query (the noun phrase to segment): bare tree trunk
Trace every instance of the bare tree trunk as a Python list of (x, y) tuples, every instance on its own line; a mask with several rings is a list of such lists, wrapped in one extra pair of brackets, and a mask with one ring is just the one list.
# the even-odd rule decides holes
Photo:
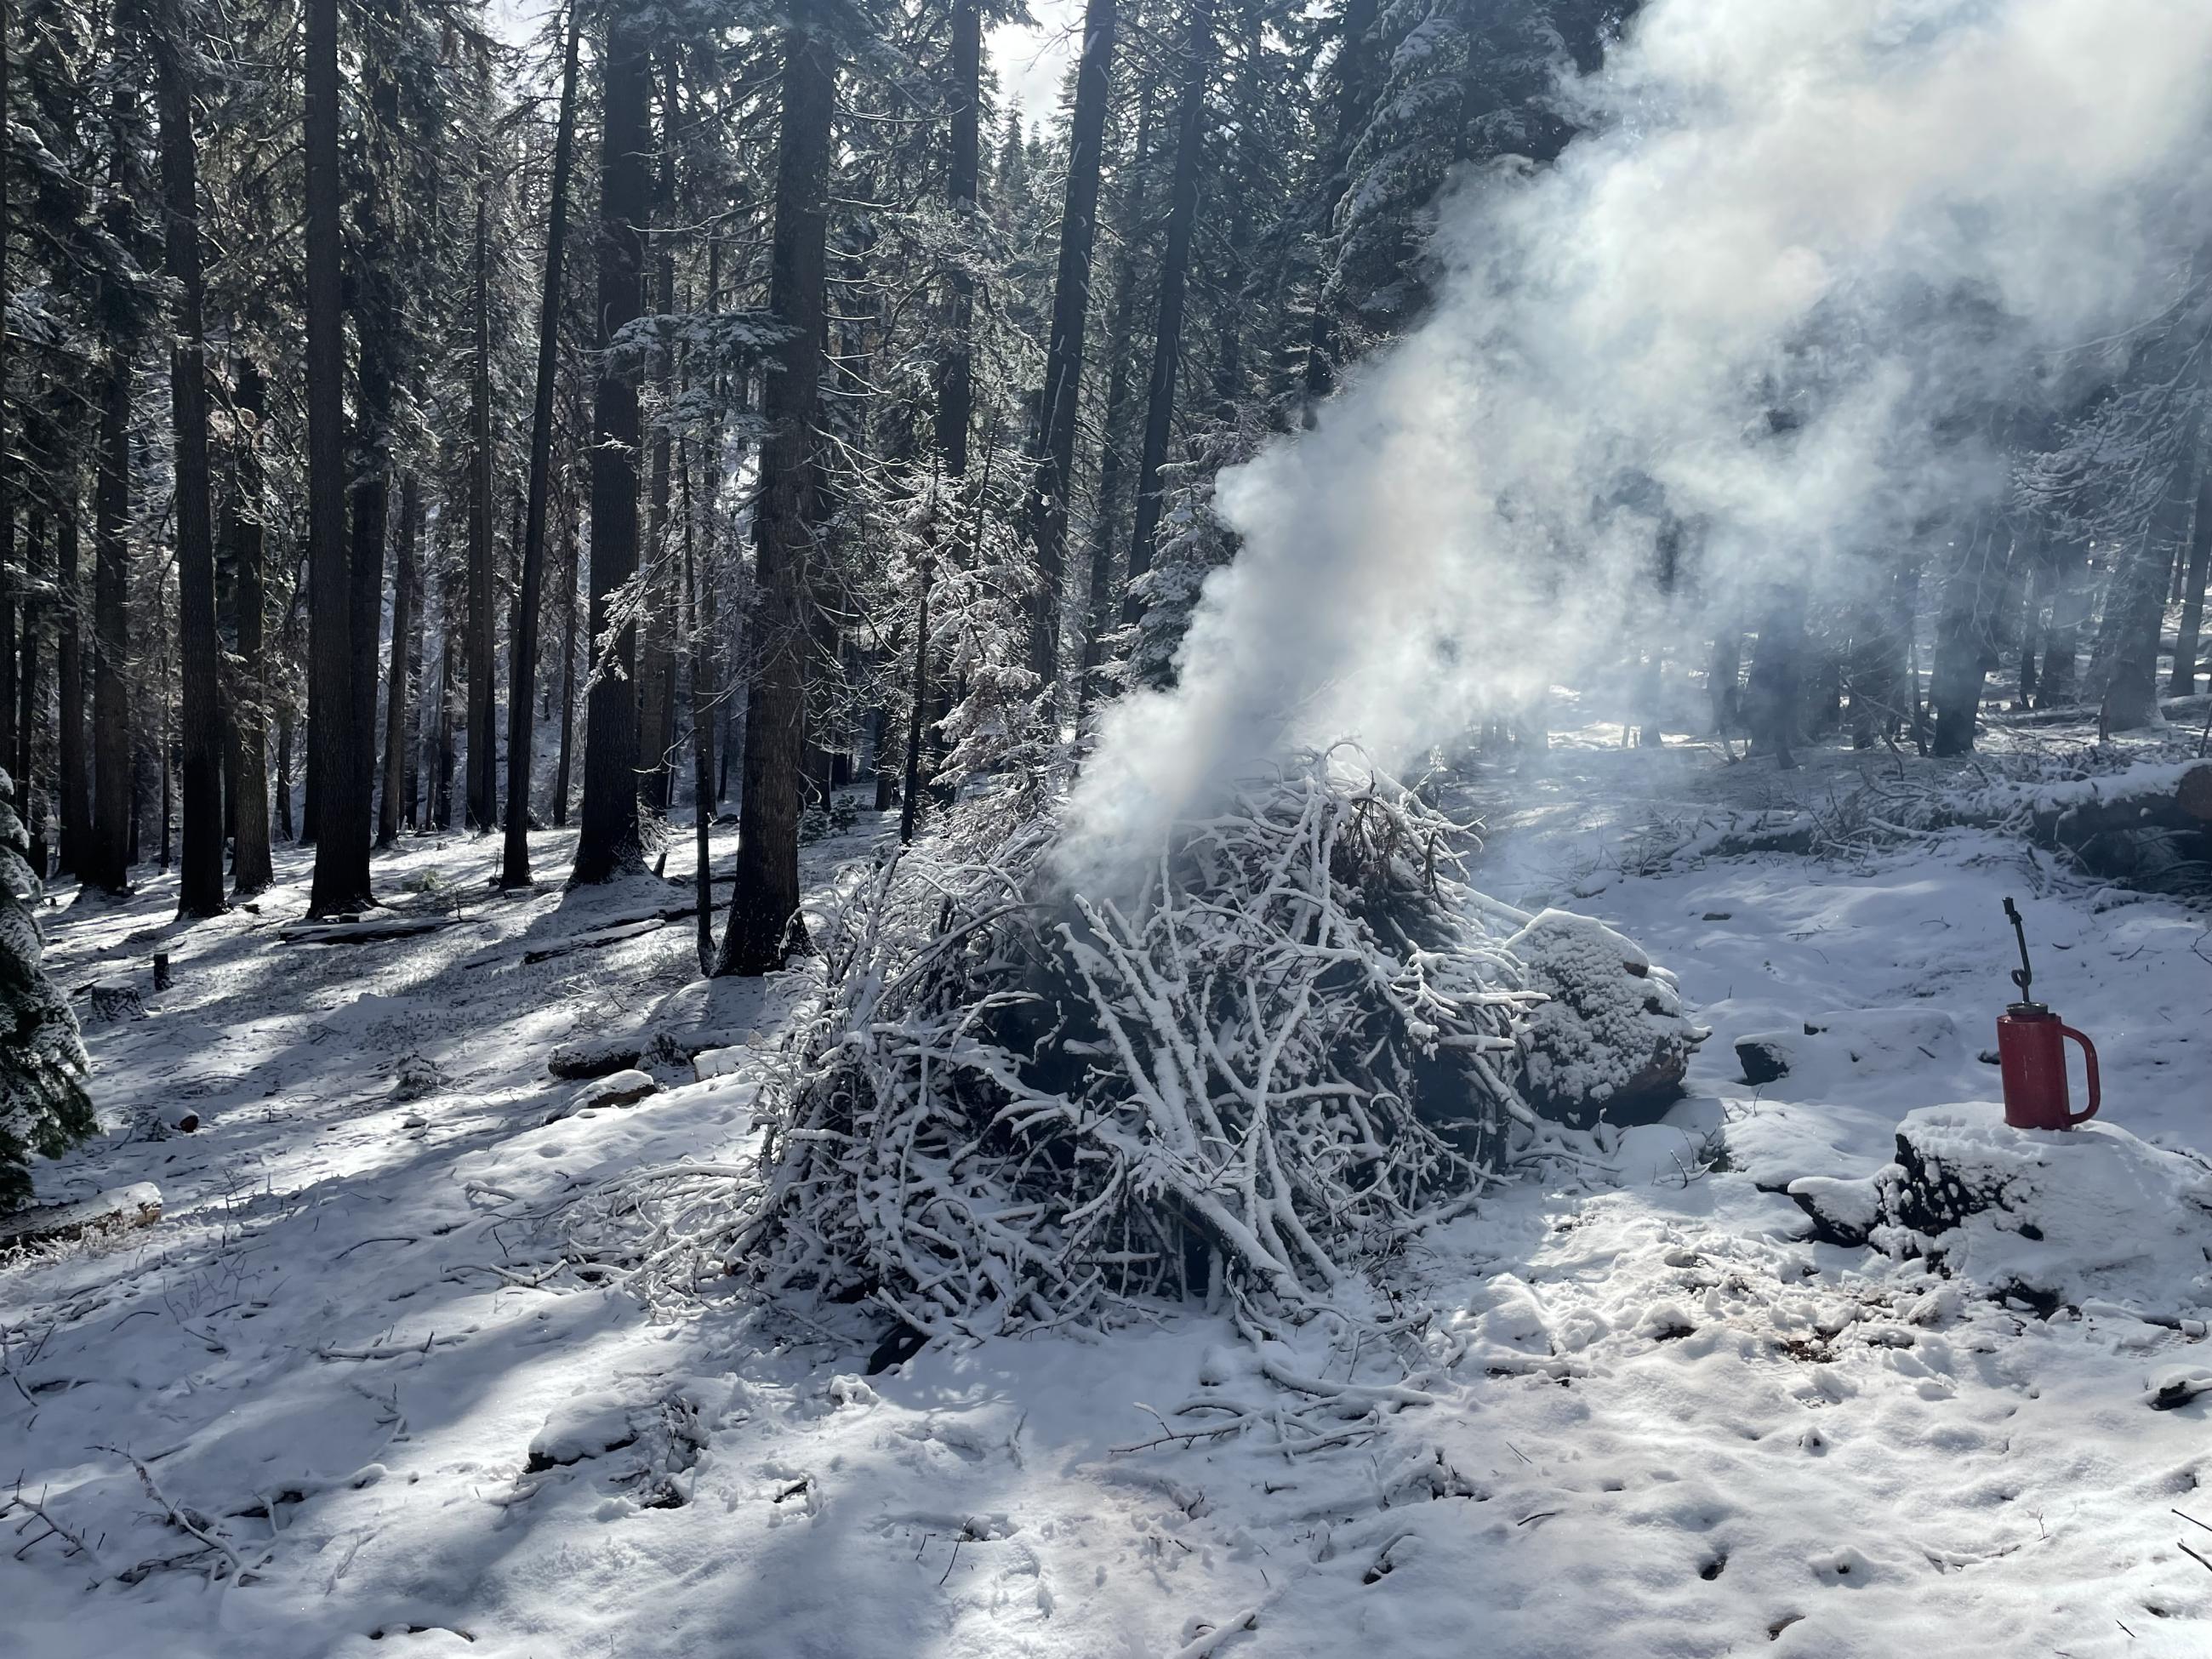
[(128, 615), (129, 428), (131, 408), (131, 367), (127, 353), (118, 346), (109, 347), (102, 379), (100, 441), (95, 498), (93, 708), (94, 793), (91, 836), (78, 872), (86, 884), (117, 894), (127, 891), (133, 816), (133, 758), (126, 669), (129, 653)]
[(1101, 471), (1089, 546), (1089, 590), (1083, 664), (1086, 675), (1083, 692), (1085, 702), (1097, 690), (1090, 676), (1103, 661), (1102, 639), (1118, 616), (1119, 606), (1115, 601), (1113, 546), (1127, 433), (1138, 243), (1143, 228), (1146, 175), (1150, 167), (1154, 106), (1153, 86), (1148, 80), (1140, 94), (1137, 129), (1122, 192), (1120, 229), (1106, 344), (1109, 378), (1103, 424)]
[(471, 830), (488, 834), (495, 826), (496, 781), (494, 726), (496, 694), (495, 684), (495, 606), (491, 516), (492, 476), (489, 301), (489, 184), (481, 179), (477, 186), (474, 274), (474, 340), (471, 384), (471, 453), (469, 477), (467, 677), (468, 684), (466, 824)]
[(2103, 703), (2104, 722), (2112, 732), (2138, 729), (2159, 720), (2156, 665), (2174, 547), (2187, 538), (2205, 467), (2194, 428), (2185, 435), (2168, 479), (2137, 546), (2129, 551), (2113, 575), (2106, 602), (2105, 629), (2110, 641)]
[(80, 573), (80, 507), (78, 468), (73, 458), (62, 469), (55, 521), (57, 575), (57, 718), (56, 765), (59, 832), (58, 866), (64, 874), (82, 875), (89, 848), (89, 799), (85, 763), (89, 751), (86, 732), (85, 677), (82, 646), (83, 588)]
[[(273, 884), (267, 753), (267, 675), (264, 658), (265, 551), (259, 433), (265, 408), (265, 388), (258, 366), (247, 358), (240, 360), (234, 395), (240, 431), (233, 451), (233, 489), (225, 519), (236, 577), (237, 645), (243, 680), (242, 694), (234, 698), (238, 766), (234, 819), (233, 892), (238, 897), (251, 897)], [(283, 807), (289, 833), (289, 787)]]
[(1058, 680), (1067, 536), (1105, 124), (1110, 96), (1110, 70), (1118, 21), (1117, 0), (1087, 0), (1069, 139), (1069, 158), (1046, 368), (1036, 438), (1030, 516), (1041, 577), (1030, 626), (1030, 665), (1048, 693)]
[[(675, 719), (673, 622), (678, 589), (668, 556), (668, 524), (672, 478), (672, 441), (668, 428), (658, 424), (652, 434), (648, 490), (647, 526), (643, 552), (647, 605), (641, 624), (639, 653), (640, 789), (641, 805), (651, 812), (665, 815), (671, 804)], [(655, 203), (665, 228), (655, 234), (654, 298), (660, 313), (676, 313), (673, 240), (665, 226), (674, 219), (674, 148), (675, 79), (669, 74), (663, 100)], [(648, 367), (658, 404), (666, 408), (673, 383), (673, 353), (664, 344), (654, 345)]]
[[(599, 347), (603, 355), (614, 335), (640, 314), (642, 303), (642, 228), (651, 199), (646, 159), (650, 143), (651, 66), (647, 44), (635, 22), (617, 15), (611, 19), (602, 58), (604, 86), (597, 318)], [(634, 623), (619, 629), (606, 662), (594, 662), (587, 705), (581, 825), (571, 885), (599, 883), (641, 866), (637, 806), (638, 738)], [(594, 653), (610, 623), (609, 602), (635, 575), (638, 561), (637, 454), (641, 432), (635, 366), (603, 361), (595, 396), (591, 496), (591, 594), (589, 634)]]
[(563, 639), (562, 665), (561, 724), (550, 820), (556, 828), (567, 826), (571, 789), (572, 750), (574, 728), (577, 603), (577, 547), (572, 522), (563, 530), (566, 547), (562, 569)]
[(380, 848), (396, 845), (400, 830), (406, 766), (407, 719), (410, 695), (409, 643), (415, 626), (413, 606), (416, 580), (417, 541), (422, 506), (418, 476), (411, 468), (403, 475), (397, 554), (392, 582), (391, 648), (385, 716), (381, 795), (379, 805), (376, 844)]
[(204, 918), (226, 909), (224, 896), (221, 700), (204, 339), (204, 292), (199, 246), (196, 144), (184, 53), (189, 49), (188, 26), (174, 0), (166, 0), (151, 37), (156, 69), (160, 157), (166, 234), (166, 271), (177, 289), (176, 325), (170, 354), (174, 479), (172, 505), (179, 582), (179, 632), (182, 700), (182, 860), (178, 914)]
[(710, 835), (714, 808), (712, 781), (713, 709), (717, 693), (712, 679), (712, 637), (715, 623), (715, 601), (711, 580), (702, 580), (695, 565), (695, 544), (690, 474), (686, 446), (678, 445), (676, 459), (682, 484), (683, 578), (690, 628), (696, 868), (697, 956), (702, 976), (714, 973), (716, 954), (713, 921)]
[[(1317, 204), (1318, 232), (1325, 240), (1334, 234), (1336, 212), (1349, 185), (1349, 165), (1360, 125), (1369, 118), (1373, 100), (1370, 84), (1373, 58), (1367, 38), (1376, 19), (1376, 0), (1346, 0), (1343, 13), (1340, 40), (1334, 70), (1335, 89), (1333, 139), (1328, 155), (1328, 168)], [(1311, 425), (1314, 406), (1331, 393), (1336, 382), (1336, 360), (1341, 349), (1340, 294), (1325, 262), (1318, 277), (1304, 366), (1305, 422)]]
[(568, 192), (572, 170), (580, 21), (578, 0), (571, 0), (548, 219), (520, 590), (513, 623), (509, 699), (508, 779), (501, 885), (509, 889), (532, 885), (527, 843), (531, 774), (534, 752), (534, 690), (550, 489), (556, 389)]
[[(979, 0), (953, 0), (951, 67), (951, 147), (946, 198), (966, 246), (977, 201), (980, 149), (980, 73), (982, 30)], [(964, 264), (952, 273), (951, 311), (939, 356), (936, 437), (945, 477), (957, 481), (965, 476), (973, 416), (973, 280)]]
[(2004, 527), (1985, 514), (1966, 528), (1945, 585), (1942, 612), (1937, 625), (1929, 695), (1934, 718), (1933, 752), (1939, 757), (1954, 757), (1972, 752), (1993, 640), (1993, 628), (2004, 585), (2008, 553)]
[(1123, 608), (1124, 623), (1134, 625), (1144, 610), (1134, 586), (1151, 565), (1163, 501), (1162, 470), (1167, 459), (1177, 386), (1182, 319), (1197, 204), (1200, 164), (1205, 134), (1205, 92), (1212, 58), (1212, 0), (1194, 0), (1184, 46), (1170, 209), (1160, 277), (1153, 356)]
[(26, 592), (22, 618), (21, 653), (15, 763), (15, 806), (30, 839), (27, 856), (34, 873), (43, 881), (47, 874), (46, 817), (39, 794), (40, 738), (46, 724), (41, 646), (50, 606), (45, 593), (49, 581), (47, 522), (45, 513), (34, 506), (30, 513), (25, 553)]
[(373, 902), (368, 867), (371, 833), (357, 701), (352, 562), (347, 545), (343, 294), (340, 268), (339, 100), (337, 0), (305, 0), (306, 334), (308, 531), (314, 603), (310, 609), (312, 688), (310, 743), (315, 755), (316, 855), (307, 914), (319, 916), (358, 909)]
[(2212, 465), (2200, 465), (2193, 524), (2189, 543), (2187, 564), (2183, 580), (2180, 616), (2169, 690), (2172, 695), (2185, 696), (2194, 695), (2203, 634), (2203, 617), (2209, 575), (2212, 575)]
[(757, 580), (750, 633), (754, 670), (749, 686), (737, 875), (729, 921), (716, 966), (719, 974), (760, 975), (782, 967), (788, 950), (805, 942), (799, 909), (798, 836), (805, 744), (813, 550), (819, 501), (813, 428), (821, 374), (826, 306), (826, 207), (836, 87), (836, 62), (825, 43), (797, 28), (784, 36), (782, 94), (770, 285), (770, 310), (787, 334), (775, 349), (779, 371), (768, 376), (763, 402), (769, 434), (762, 449), (760, 496), (755, 520)]

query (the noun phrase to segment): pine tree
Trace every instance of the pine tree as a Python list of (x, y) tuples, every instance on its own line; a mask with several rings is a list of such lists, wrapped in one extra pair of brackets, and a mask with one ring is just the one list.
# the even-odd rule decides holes
[(31, 906), (40, 887), (26, 859), (30, 839), (9, 800), (13, 784), (0, 772), (0, 1213), (23, 1205), (31, 1196), (29, 1155), (57, 1156), (95, 1132), (97, 1127), (88, 1092), (88, 1061), (66, 998), (42, 968), (43, 942)]

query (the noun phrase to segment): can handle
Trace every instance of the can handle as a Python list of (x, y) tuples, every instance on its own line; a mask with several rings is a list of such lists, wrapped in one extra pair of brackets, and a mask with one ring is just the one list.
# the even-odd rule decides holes
[(2100, 1097), (2098, 1057), (2093, 1043), (2083, 1033), (2069, 1026), (2061, 1025), (2062, 1036), (2081, 1045), (2086, 1066), (2088, 1102), (2084, 1110), (2069, 1115), (2069, 1127), (2083, 1122), (2096, 1115), (2100, 1107)]

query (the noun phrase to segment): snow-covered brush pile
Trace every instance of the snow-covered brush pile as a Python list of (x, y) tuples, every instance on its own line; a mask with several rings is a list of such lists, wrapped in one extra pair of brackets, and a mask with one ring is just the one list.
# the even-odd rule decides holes
[(1562, 989), (1511, 948), (1516, 937), (1570, 945), (1566, 957), (1607, 958), (1600, 980), (1632, 986), (1645, 1038), (1605, 1077), (1584, 1024), (1565, 1021), (1553, 1079), (1574, 1067), (1601, 1091), (1650, 1070), (1653, 1048), (1693, 1041), (1669, 985), (1620, 937), (1583, 918), (1529, 917), (1468, 889), (1454, 858), (1466, 832), (1340, 750), (1243, 788), (1216, 815), (1182, 824), (1137, 890), (1111, 900), (1070, 890), (1054, 872), (1053, 824), (1033, 822), (964, 860), (920, 849), (848, 878), (823, 929), (818, 997), (790, 1042), (757, 1183), (729, 1182), (727, 1170), (650, 1172), (624, 1190), (648, 1218), (647, 1279), (684, 1280), (717, 1262), (757, 1274), (770, 1291), (881, 1305), (922, 1335), (997, 1334), (1070, 1322), (1110, 1325), (1148, 1296), (1203, 1294), (1271, 1321), (1354, 1308), (1364, 1276), (1419, 1229), (1466, 1206), (1513, 1163), (1566, 1141), (1525, 1099), (1533, 1011)]

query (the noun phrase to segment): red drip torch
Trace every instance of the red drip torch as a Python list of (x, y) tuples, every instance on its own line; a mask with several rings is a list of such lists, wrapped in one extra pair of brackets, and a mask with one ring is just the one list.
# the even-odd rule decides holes
[[(1998, 1049), (2007, 1124), (2024, 1129), (2068, 1129), (2096, 1115), (2100, 1103), (2099, 1066), (2095, 1048), (2087, 1036), (2066, 1024), (2045, 1006), (2029, 1000), (2032, 975), (2022, 919), (2012, 898), (2006, 897), (2002, 905), (2015, 931), (2022, 965), (2009, 974), (2021, 995), (1997, 1020)], [(2071, 1111), (2063, 1045), (2068, 1038), (2081, 1046), (2086, 1066), (2088, 1104), (2081, 1113)]]

